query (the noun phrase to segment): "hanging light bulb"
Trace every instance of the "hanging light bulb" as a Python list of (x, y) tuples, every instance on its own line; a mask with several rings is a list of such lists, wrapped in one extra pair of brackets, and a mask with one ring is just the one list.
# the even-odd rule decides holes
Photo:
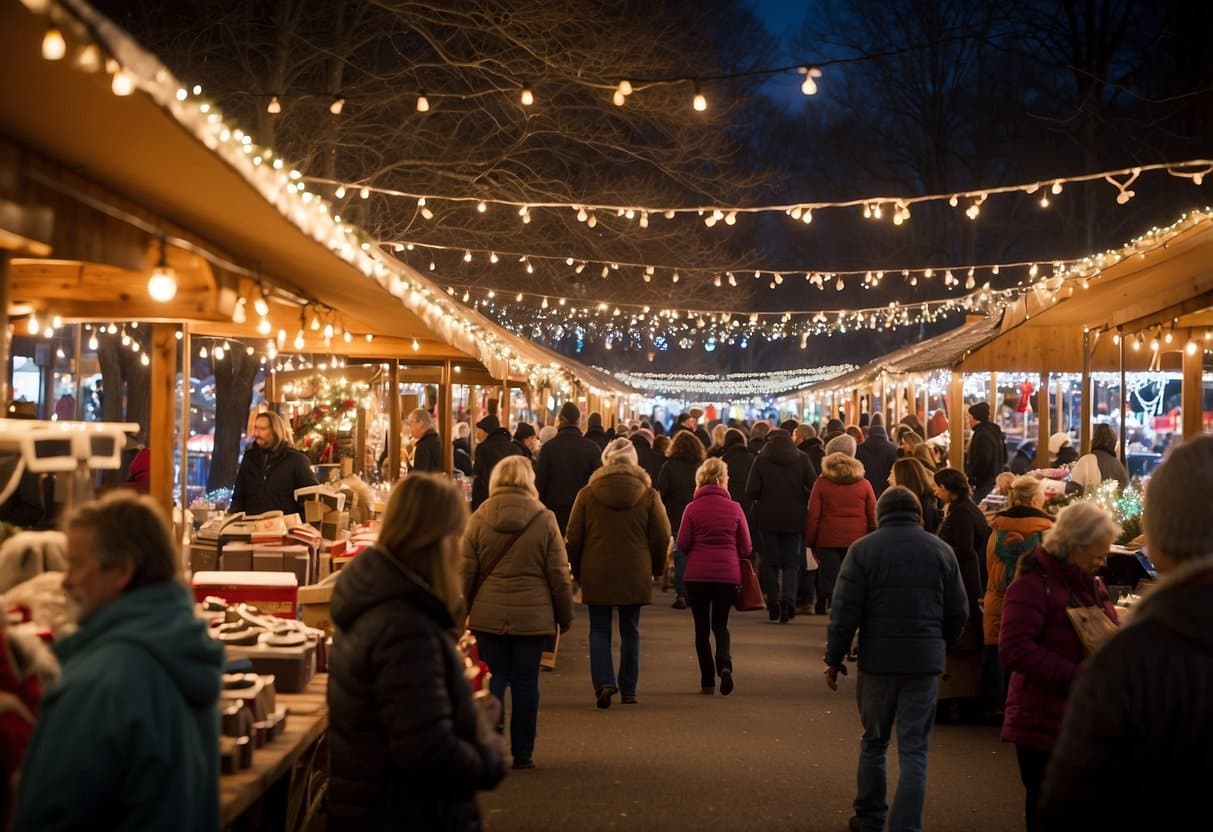
[(334, 101), (330, 104), (329, 111), (334, 115), (338, 115), (342, 114), (344, 106), (346, 102), (345, 98), (340, 96), (332, 100)]
[(268, 315), (268, 304), (264, 295), (259, 295), (254, 300), (254, 310), (259, 316), (264, 317)]
[(201, 345), (199, 352), (199, 357), (202, 359), (206, 359), (209, 354), (207, 349), (205, 345)]
[(145, 367), (150, 365), (150, 359), (147, 353), (143, 353), (140, 357), (140, 364)]
[[(90, 43), (81, 49), (76, 58), (76, 64), (81, 70), (92, 73), (99, 71), (103, 63), (101, 53), (96, 44)], [(178, 96), (179, 100), (184, 100), (180, 95), (185, 90), (178, 90)]]
[(120, 68), (112, 75), (111, 88), (114, 95), (121, 96), (126, 96), (134, 93), (135, 81), (132, 75), (126, 69)]
[(815, 67), (800, 67), (798, 71), (805, 76), (800, 89), (802, 93), (807, 96), (815, 95), (818, 90), (816, 79), (822, 77), (822, 71)]
[(523, 106), (530, 106), (534, 104), (534, 93), (532, 89), (528, 84), (523, 84), (520, 95), (520, 100)]
[(494, 252), (490, 252), (490, 263), (495, 264), (499, 262), (499, 256)]
[(359, 195), (361, 199), (368, 199), (370, 195), (370, 190), (369, 186), (364, 186), (359, 190)]
[(701, 113), (707, 109), (707, 103), (706, 98), (700, 90), (697, 83), (695, 84), (693, 98), (693, 109)]
[(221, 360), (224, 358), (225, 354), (224, 348), (221, 346), (216, 346), (213, 351), (213, 355), (215, 360)]
[(175, 271), (166, 264), (165, 240), (161, 236), (158, 261), (147, 283), (147, 290), (150, 297), (155, 301), (163, 303), (171, 301), (176, 295), (178, 286)]
[(343, 199), (346, 195), (346, 189), (344, 185), (339, 185), (333, 194), (336, 199)]
[(298, 330), (293, 342), (294, 349), (298, 351), (303, 349), (305, 344), (304, 333), (302, 328)]
[(270, 322), (267, 318), (263, 317), (259, 321), (257, 329), (260, 335), (268, 335), (272, 330), (272, 326)]
[(466, 250), (463, 258), (464, 262), (471, 262), (473, 258), (472, 259), (472, 254), (470, 250)]
[(487, 210), (487, 205), (485, 201), (482, 200), (477, 203), (477, 211), (480, 213), (485, 213)]
[(417, 112), (424, 113), (430, 111), (430, 103), (426, 95), (423, 93), (417, 97), (416, 108)]
[(267, 113), (272, 114), (279, 114), (282, 110), (281, 104), (278, 97), (273, 95), (267, 106)]
[(42, 54), (43, 58), (49, 61), (57, 61), (63, 59), (66, 54), (66, 42), (60, 29), (54, 26), (52, 26), (47, 29), (42, 42)]

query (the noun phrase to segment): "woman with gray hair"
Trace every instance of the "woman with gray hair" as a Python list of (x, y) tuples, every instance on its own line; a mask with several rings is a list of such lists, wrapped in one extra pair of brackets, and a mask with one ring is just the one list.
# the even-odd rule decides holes
[[(621, 693), (623, 704), (636, 704), (639, 666), (639, 615), (641, 606), (651, 603), (652, 578), (662, 575), (671, 528), (659, 495), (653, 488), (648, 474), (638, 465), (636, 449), (628, 438), (616, 438), (607, 444), (601, 455), (602, 465), (576, 495), (567, 527), (567, 550), (574, 578), (582, 588), (582, 599), (589, 609), (590, 625), (589, 639), (591, 672), (597, 707), (608, 709), (615, 693)], [(617, 608), (621, 643), (618, 681), (612, 660), (611, 629), (613, 614)]]
[(999, 659), (1011, 674), (1001, 738), (1015, 744), (1021, 776), (1026, 791), (1025, 820), (1029, 832), (1039, 828), (1036, 812), (1045, 771), (1058, 734), (1069, 691), (1087, 655), (1084, 646), (1067, 615), (1067, 608), (1099, 606), (1113, 623), (1119, 623), (1112, 602), (1096, 575), (1120, 529), (1105, 509), (1091, 501), (1079, 501), (1061, 510), (1054, 525), (1044, 533), (1042, 545), (1020, 558), (1014, 579), (1005, 593), (999, 642)]

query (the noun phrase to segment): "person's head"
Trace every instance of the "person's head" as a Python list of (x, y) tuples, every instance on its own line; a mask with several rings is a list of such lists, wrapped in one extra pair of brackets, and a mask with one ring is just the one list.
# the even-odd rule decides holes
[(532, 496), (537, 498), (538, 494), (535, 484), (535, 476), (534, 467), (529, 459), (522, 455), (512, 455), (501, 460), (493, 467), (489, 482), (489, 495), (493, 496), (501, 490), (521, 490)]
[(794, 440), (798, 445), (816, 437), (816, 430), (811, 424), (805, 423), (798, 424), (794, 431)]
[(454, 427), (454, 435), (456, 439), (467, 439), (470, 435), (471, 429), (468, 423), (463, 421), (458, 421)]
[(931, 445), (925, 442), (921, 442), (915, 446), (912, 452), (912, 456), (920, 462), (933, 474), (938, 466), (938, 460)]
[(798, 424), (795, 419), (789, 419), (782, 421), (779, 426), (781, 429), (786, 431), (790, 434), (794, 435)]
[(1092, 451), (1099, 449), (1115, 454), (1117, 450), (1118, 439), (1115, 429), (1111, 426), (1105, 423), (1099, 423), (1094, 426), (1091, 439), (1091, 447)]
[(587, 428), (594, 428), (603, 429), (603, 418), (600, 412), (592, 412), (588, 414), (587, 421)]
[(655, 436), (651, 429), (643, 427), (636, 429), (632, 436), (633, 441), (640, 441), (650, 447), (654, 446)]
[(897, 512), (911, 513), (917, 517), (920, 525), (922, 521), (922, 509), (920, 500), (910, 489), (903, 486), (893, 486), (885, 490), (877, 501), (876, 514), (878, 523), (889, 514)]
[(694, 460), (703, 460), (705, 456), (705, 450), (700, 440), (692, 433), (688, 431), (680, 431), (674, 437), (668, 453), (669, 458), (676, 458)]
[(969, 407), (967, 412), (969, 425), (971, 428), (980, 422), (985, 422), (990, 420), (990, 405), (986, 402), (977, 402)]
[(854, 457), (856, 452), (857, 444), (854, 438), (848, 434), (843, 433), (832, 438), (825, 446), (825, 455), (830, 455), (836, 453), (842, 453), (850, 457)]
[(539, 441), (535, 431), (532, 425), (524, 421), (520, 421), (516, 426), (513, 437), (514, 441), (524, 446), (528, 449), (533, 452), (537, 450), (539, 446)]
[[(601, 455), (601, 459), (603, 466), (622, 464), (638, 465), (638, 455), (635, 447), (629, 439), (620, 437), (612, 440), (606, 445)], [(697, 443), (699, 442), (692, 434), (691, 438)]]
[(936, 485), (935, 492), (941, 502), (949, 503), (966, 499), (971, 496), (972, 490), (967, 478), (963, 472), (951, 467), (946, 467), (934, 472), (934, 480)]
[(574, 402), (566, 401), (562, 406), (558, 415), (558, 421), (561, 426), (575, 426), (579, 424), (580, 418), (580, 411), (578, 407)]
[(763, 440), (767, 437), (771, 430), (771, 426), (769, 422), (765, 420), (757, 420), (750, 429), (750, 436), (751, 440)]
[(926, 441), (908, 426), (903, 426), (898, 441), (899, 447), (906, 453), (912, 455), (916, 447)]
[(748, 441), (744, 432), (737, 428), (730, 428), (726, 431), (723, 443), (726, 448), (736, 445), (746, 445)]
[(489, 414), (475, 424), (477, 442), (483, 442), (490, 435), (501, 429), (500, 421), (495, 414)]
[(728, 472), (727, 465), (723, 460), (717, 457), (712, 457), (704, 460), (697, 470), (695, 476), (695, 483), (697, 487), (707, 485), (715, 485), (723, 487), (727, 487)]
[(414, 440), (419, 439), (429, 430), (433, 427), (433, 420), (429, 411), (423, 408), (416, 408), (409, 413), (406, 422), (407, 427), (410, 435)]
[(653, 443), (653, 450), (660, 456), (664, 457), (668, 456), (669, 451), (672, 441), (668, 435), (664, 434), (659, 434), (655, 436)]
[(1024, 475), (1017, 477), (1012, 477), (1007, 493), (1007, 501), (1009, 506), (1029, 506), (1039, 509), (1043, 507), (1045, 499), (1045, 494), (1040, 480), (1030, 475)]
[(1120, 528), (1107, 511), (1095, 502), (1083, 500), (1068, 505), (1059, 512), (1053, 526), (1045, 532), (1042, 542), (1043, 548), (1053, 557), (1073, 565), (1088, 575), (1092, 575), (1105, 564), (1109, 548), (1120, 532)]
[(289, 424), (281, 415), (273, 411), (265, 411), (257, 414), (254, 421), (253, 432), (255, 444), (261, 449), (267, 451), (275, 451), (285, 444), (290, 444), (293, 440), (293, 434)]
[(845, 430), (846, 435), (850, 436), (857, 444), (864, 442), (864, 434), (862, 428), (857, 425), (848, 425)]
[(827, 421), (826, 428), (826, 433), (829, 434), (844, 432), (844, 427), (843, 423), (840, 419), (832, 418)]
[(884, 421), (882, 413), (877, 412), (872, 414), (869, 425), (872, 427), (879, 426), (883, 427)]
[(1070, 444), (1070, 437), (1068, 433), (1064, 432), (1058, 432), (1051, 435), (1048, 440), (1048, 447), (1050, 459), (1056, 459), (1061, 450)]
[(1145, 540), (1148, 553), (1160, 571), (1170, 571), (1184, 562), (1202, 557), (1213, 550), (1213, 513), (1208, 510), (1209, 495), (1213, 489), (1213, 436), (1198, 436), (1172, 448), (1162, 463), (1153, 473), (1146, 488), (1144, 518)]
[(126, 592), (175, 579), (180, 574), (179, 561), (168, 523), (159, 507), (151, 498), (120, 489), (100, 499), (80, 505), (66, 517), (63, 525), (67, 543), (63, 587), (78, 621), (82, 622)]
[(713, 447), (722, 447), (724, 443), (724, 438), (728, 429), (722, 422), (713, 427), (711, 435)]
[(557, 435), (558, 429), (554, 426), (550, 425), (546, 425), (540, 428), (538, 435), (540, 445), (541, 445), (549, 441)]
[(377, 544), (399, 563), (423, 579), (456, 617), (462, 604), (459, 563), (462, 553), (460, 543), (468, 514), (466, 502), (458, 489), (443, 476), (424, 472), (412, 472), (397, 484), (391, 493), (384, 514)]
[(911, 457), (905, 457), (896, 460), (891, 468), (888, 480), (888, 485), (906, 487), (921, 499), (928, 495), (934, 494), (934, 483), (931, 475), (919, 461)]

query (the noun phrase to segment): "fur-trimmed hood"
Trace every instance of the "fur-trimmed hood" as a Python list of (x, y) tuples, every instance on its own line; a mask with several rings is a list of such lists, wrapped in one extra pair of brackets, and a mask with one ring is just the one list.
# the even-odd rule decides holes
[(822, 476), (839, 484), (848, 484), (864, 478), (865, 468), (860, 460), (841, 452), (837, 452), (826, 456), (822, 459)]
[(592, 474), (586, 486), (592, 496), (602, 503), (612, 508), (620, 509), (634, 506), (646, 497), (651, 487), (651, 479), (644, 469), (630, 463), (613, 463), (601, 467)]

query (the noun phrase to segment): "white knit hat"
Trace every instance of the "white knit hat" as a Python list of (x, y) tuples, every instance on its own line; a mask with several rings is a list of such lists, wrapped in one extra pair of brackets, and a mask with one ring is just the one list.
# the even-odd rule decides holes
[(825, 454), (827, 455), (839, 452), (846, 454), (847, 456), (854, 457), (856, 452), (856, 444), (855, 439), (848, 434), (842, 434), (831, 439), (825, 446)]
[(1213, 511), (1209, 511), (1213, 489), (1213, 436), (1201, 435), (1172, 448), (1161, 465), (1154, 471), (1147, 486), (1144, 508), (1144, 523), (1147, 545), (1177, 560), (1194, 559), (1213, 552)]

